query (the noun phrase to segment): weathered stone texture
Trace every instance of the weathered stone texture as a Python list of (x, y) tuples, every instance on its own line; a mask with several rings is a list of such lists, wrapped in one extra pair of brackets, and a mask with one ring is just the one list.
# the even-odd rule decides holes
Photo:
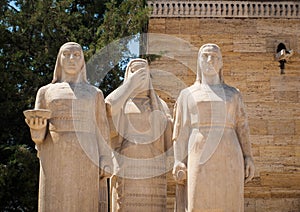
[[(190, 44), (190, 52), (178, 41), (171, 48), (161, 44), (157, 40), (148, 46), (151, 52), (158, 51), (161, 46), (172, 49), (174, 57), (162, 57), (151, 64), (151, 69), (160, 70), (160, 74), (154, 75), (153, 84), (167, 103), (172, 108), (181, 89), (190, 85), (195, 81), (197, 50), (202, 45), (206, 43), (217, 43), (221, 48), (223, 57), (225, 82), (239, 89), (242, 93), (246, 106), (249, 119), (252, 146), (256, 167), (255, 179), (245, 186), (245, 212), (300, 211), (300, 19), (273, 19), (269, 18), (253, 19), (233, 19), (211, 18), (207, 19), (194, 17), (195, 18), (151, 18), (149, 24), (149, 32), (165, 34), (184, 41)], [(289, 49), (293, 49), (295, 53), (286, 64), (284, 76), (280, 74), (279, 64), (275, 59), (277, 45), (282, 42)], [(175, 187), (171, 175), (169, 175), (168, 208), (172, 212), (174, 197), (174, 191)]]

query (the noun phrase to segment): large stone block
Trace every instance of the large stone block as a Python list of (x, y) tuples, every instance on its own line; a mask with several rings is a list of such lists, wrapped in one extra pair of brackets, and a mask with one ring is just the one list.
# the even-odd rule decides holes
[(250, 132), (251, 135), (266, 135), (268, 134), (267, 123), (269, 121), (262, 119), (254, 119), (250, 118), (249, 120)]
[[(274, 136), (272, 135), (265, 135), (257, 134), (257, 135), (250, 133), (250, 140), (253, 145), (261, 146), (266, 145), (273, 145), (274, 143)], [(250, 122), (250, 128), (253, 123)]]
[[(276, 145), (300, 145), (300, 133), (299, 135), (297, 131), (295, 127), (296, 132), (295, 136), (294, 134), (286, 135), (274, 135), (273, 137), (275, 146)], [(295, 121), (296, 124), (299, 121)]]
[(289, 188), (300, 189), (300, 173), (294, 172), (295, 173), (290, 173), (272, 172), (261, 172), (260, 174), (261, 182), (262, 186), (278, 187)]
[(265, 53), (266, 51), (266, 41), (264, 37), (260, 37), (256, 35), (242, 35), (238, 34), (233, 37), (234, 48), (234, 52), (250, 52)]
[(300, 25), (299, 20), (276, 19), (269, 19), (271, 20), (265, 19), (261, 19), (256, 21), (257, 31), (258, 34), (273, 35), (279, 36), (285, 35), (294, 36), (295, 34), (299, 34)]
[(284, 159), (282, 158), (295, 157), (296, 157), (296, 153), (298, 153), (300, 147), (294, 146), (260, 146), (260, 153), (261, 159), (262, 159), (275, 162), (282, 161), (280, 162), (284, 163)]
[(170, 19), (166, 19), (166, 34), (180, 34), (180, 22), (181, 22), (179, 18), (172, 18)]
[(296, 91), (275, 91), (273, 92), (274, 96), (274, 101), (277, 102), (299, 102), (299, 98), (298, 93), (300, 92)]
[(271, 77), (271, 90), (274, 91), (300, 91), (300, 76), (286, 76), (282, 75), (284, 76)]
[(165, 23), (166, 19), (157, 18), (155, 19), (150, 19), (149, 21), (148, 28), (149, 26), (148, 30), (152, 33), (165, 33), (165, 29), (166, 25)]
[(273, 135), (290, 135), (295, 134), (295, 125), (294, 120), (269, 120), (268, 123), (268, 134)]
[(258, 199), (254, 202), (256, 202), (256, 211), (254, 212), (282, 212), (286, 211), (293, 212), (298, 212), (300, 207), (300, 203), (299, 198), (261, 198), (263, 199)]

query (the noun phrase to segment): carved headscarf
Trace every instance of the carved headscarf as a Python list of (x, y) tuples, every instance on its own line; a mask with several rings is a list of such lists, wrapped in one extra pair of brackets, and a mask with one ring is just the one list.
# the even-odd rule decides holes
[(213, 51), (217, 52), (219, 59), (220, 64), (221, 62), (221, 67), (219, 71), (220, 82), (223, 83), (224, 83), (223, 70), (222, 71), (223, 65), (222, 56), (220, 48), (218, 45), (210, 43), (209, 43), (201, 46), (198, 53), (197, 62), (197, 76), (196, 81), (201, 82), (202, 74), (202, 72), (200, 66), (200, 61), (199, 63), (200, 57), (204, 48), (208, 47), (212, 47), (213, 49)]
[(80, 50), (82, 57), (81, 57), (83, 61), (83, 65), (79, 74), (79, 82), (87, 82), (86, 71), (86, 65), (84, 60), (84, 56), (82, 48), (78, 43), (72, 42), (68, 42), (64, 44), (60, 47), (60, 49), (57, 58), (55, 67), (54, 72), (52, 83), (60, 82), (63, 80), (62, 77), (63, 68), (61, 62), (61, 56), (63, 52), (64, 48), (68, 47), (66, 46), (71, 46), (76, 47)]

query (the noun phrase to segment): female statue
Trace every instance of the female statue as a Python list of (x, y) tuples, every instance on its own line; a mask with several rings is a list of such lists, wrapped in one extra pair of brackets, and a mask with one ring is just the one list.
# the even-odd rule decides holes
[(254, 166), (251, 151), (251, 147), (249, 139), (249, 129), (244, 106), (240, 92), (235, 88), (229, 86), (224, 83), (222, 72), (222, 57), (220, 49), (216, 44), (205, 44), (200, 48), (198, 56), (197, 79), (193, 85), (181, 91), (176, 104), (174, 122), (174, 131), (173, 135), (175, 162), (173, 172), (174, 176), (179, 183), (184, 182), (187, 176), (187, 211), (219, 211), (244, 212), (244, 181), (247, 182), (253, 178), (254, 174)]
[[(82, 47), (78, 44), (73, 42), (69, 42), (60, 47), (57, 59), (52, 83), (42, 87), (38, 91), (36, 99), (35, 108), (32, 112), (37, 116), (26, 116), (26, 122), (29, 126), (31, 130), (32, 138), (36, 144), (40, 161), (39, 209), (39, 211), (107, 211), (106, 192), (105, 188), (100, 188), (99, 179), (105, 177), (103, 173), (99, 171), (99, 167), (108, 162), (110, 152), (105, 151), (106, 144), (109, 140), (109, 130), (103, 94), (98, 88), (88, 84), (86, 77), (86, 69)], [(39, 114), (45, 110), (50, 111), (51, 115), (45, 116)], [(100, 186), (105, 186), (105, 183)]]
[(112, 211), (149, 212), (154, 211), (166, 211), (167, 184), (165, 175), (166, 171), (166, 152), (171, 145), (171, 120), (168, 107), (164, 101), (157, 96), (152, 86), (150, 76), (150, 72), (147, 61), (142, 59), (134, 59), (129, 62), (126, 71), (123, 84), (109, 95), (106, 99), (108, 113), (111, 117), (113, 127), (112, 142), (115, 158), (114, 162), (115, 171), (111, 179), (112, 195)]

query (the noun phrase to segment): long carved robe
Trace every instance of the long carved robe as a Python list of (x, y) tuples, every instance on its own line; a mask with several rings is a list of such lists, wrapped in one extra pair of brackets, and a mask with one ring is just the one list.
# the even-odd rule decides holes
[(54, 83), (42, 87), (37, 94), (36, 109), (48, 109), (52, 111), (52, 116), (49, 122), (47, 135), (43, 143), (37, 146), (40, 162), (39, 210), (47, 212), (52, 211), (60, 212), (89, 211), (107, 211), (107, 188), (105, 188), (106, 182), (99, 182), (99, 161), (103, 163), (103, 156), (109, 157), (105, 143), (109, 138), (109, 131), (108, 124), (103, 96), (100, 90), (86, 83), (71, 85), (67, 83)]
[[(111, 128), (116, 128), (115, 133), (112, 139), (112, 147), (115, 152), (115, 172), (111, 179), (112, 195), (112, 211), (149, 212), (162, 212), (166, 211), (167, 199), (167, 182), (165, 173), (167, 172), (167, 162), (168, 150), (171, 145), (171, 136), (172, 132), (171, 127), (172, 126), (169, 111), (166, 104), (151, 90), (150, 96), (146, 97), (129, 99), (120, 110), (112, 118)], [(107, 105), (114, 98), (113, 94), (106, 98)], [(111, 109), (114, 110), (113, 104)]]
[(223, 84), (210, 86), (197, 83), (181, 91), (176, 104), (175, 110), (173, 140), (176, 140), (182, 154), (181, 161), (184, 161), (184, 157), (187, 157), (186, 164), (188, 172), (187, 187), (188, 211), (203, 211), (244, 212), (244, 161), (242, 149), (243, 143), (248, 143), (248, 138), (249, 130), (241, 96), (238, 90)]

